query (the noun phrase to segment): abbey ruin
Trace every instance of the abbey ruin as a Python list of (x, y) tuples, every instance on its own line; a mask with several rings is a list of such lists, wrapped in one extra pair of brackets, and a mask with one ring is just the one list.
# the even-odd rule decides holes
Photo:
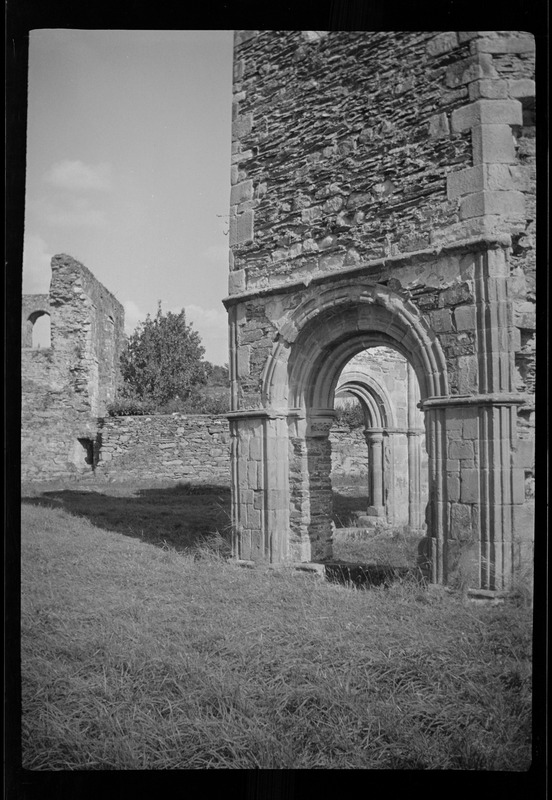
[[(535, 233), (534, 39), (524, 32), (450, 32), (238, 31), (235, 35), (229, 294), (225, 301), (229, 316), (232, 411), (230, 415), (234, 546), (236, 557), (256, 562), (325, 562), (332, 556), (331, 430), (336, 392), (356, 396), (363, 406), (370, 479), (370, 515), (398, 515), (420, 534), (431, 580), (447, 583), (462, 561), (473, 589), (506, 590), (532, 556), (532, 494), (534, 435)], [(382, 348), (396, 354), (396, 367), (382, 384), (375, 368), (366, 379), (351, 360)], [(393, 479), (399, 463), (408, 465), (406, 487)]]
[[(120, 303), (92, 274), (86, 267), (68, 255), (57, 255), (51, 261), (52, 276), (49, 295), (24, 295), (22, 305), (22, 431), (21, 462), (23, 479), (63, 478), (91, 472), (97, 463), (100, 437), (98, 419), (105, 415), (108, 403), (113, 400), (120, 377), (119, 359), (123, 342), (124, 312)], [(50, 347), (33, 348), (33, 330), (38, 320), (45, 317), (50, 321)]]
[[(53, 257), (50, 294), (22, 297), (22, 479), (27, 480), (181, 480), (232, 485), (233, 555), (240, 560), (272, 564), (329, 562), (333, 554), (332, 490), (355, 482), (367, 498), (358, 526), (405, 527), (419, 538), (421, 559), (432, 582), (451, 583), (461, 563), (473, 590), (506, 591), (533, 557), (535, 335), (535, 203), (534, 40), (524, 32), (450, 32), (238, 31), (235, 35), (234, 62), (229, 293), (224, 301), (229, 319), (231, 410), (228, 418), (187, 415), (108, 417), (107, 409), (117, 390), (124, 321), (122, 306), (86, 267), (65, 254)], [(361, 406), (362, 428), (352, 431), (336, 424), (336, 409), (354, 402)], [(50, 318), (50, 347), (33, 348), (34, 328), (43, 318)]]

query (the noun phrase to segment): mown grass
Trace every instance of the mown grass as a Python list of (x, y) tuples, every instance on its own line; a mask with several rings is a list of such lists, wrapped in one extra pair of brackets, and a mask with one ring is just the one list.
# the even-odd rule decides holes
[(531, 761), (531, 618), (529, 610), (513, 606), (469, 607), (445, 592), (428, 592), (405, 580), (385, 589), (355, 590), (290, 570), (244, 569), (197, 547), (189, 553), (158, 547), (99, 528), (62, 510), (24, 504), (22, 508), (22, 643), (23, 765), (35, 770), (314, 768), (526, 770)]
[(63, 508), (72, 513), (85, 518), (103, 529), (118, 532), (152, 544), (172, 547), (178, 550), (186, 550), (200, 543), (217, 531), (225, 532), (230, 526), (230, 490), (227, 486), (193, 485), (182, 482), (174, 484), (144, 485), (119, 483), (107, 484), (91, 484), (86, 488), (67, 485), (64, 481), (38, 484), (27, 483), (22, 486), (22, 498), (24, 502), (52, 508)]
[[(230, 528), (230, 489), (224, 486), (192, 485), (182, 482), (156, 486), (118, 483), (71, 487), (61, 481), (49, 484), (24, 484), (22, 488), (22, 501), (43, 507), (62, 508), (87, 519), (97, 526), (107, 530), (119, 532), (152, 544), (171, 547), (184, 552), (204, 542), (218, 532), (224, 537)], [(398, 530), (392, 537), (387, 533), (364, 540), (336, 540), (334, 544), (334, 558), (340, 561), (377, 563), (392, 567), (415, 566), (419, 537), (409, 537)], [(343, 520), (348, 520), (353, 510), (368, 506), (368, 498), (364, 495), (342, 489), (334, 492), (334, 518), (341, 528)]]

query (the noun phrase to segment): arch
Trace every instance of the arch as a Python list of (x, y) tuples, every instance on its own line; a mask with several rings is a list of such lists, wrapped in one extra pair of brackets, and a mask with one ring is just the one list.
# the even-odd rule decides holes
[(343, 391), (354, 395), (360, 402), (365, 414), (365, 422), (367, 427), (396, 427), (395, 416), (387, 390), (371, 376), (363, 372), (352, 372), (347, 374), (347, 380), (342, 383), (338, 382), (335, 393), (338, 397)]
[(31, 340), (30, 345), (33, 349), (48, 348), (51, 346), (51, 320), (49, 312), (41, 310), (37, 310), (30, 314), (27, 319), (31, 329)]
[(308, 408), (331, 409), (338, 378), (345, 364), (359, 352), (370, 347), (383, 345), (395, 348), (412, 364), (419, 383), (421, 399), (449, 394), (445, 358), (437, 338), (414, 305), (383, 285), (365, 280), (353, 284), (342, 282), (314, 292), (295, 310), (280, 328), (281, 333), (263, 373), (261, 396), (265, 407), (279, 409), (290, 408), (304, 411)]

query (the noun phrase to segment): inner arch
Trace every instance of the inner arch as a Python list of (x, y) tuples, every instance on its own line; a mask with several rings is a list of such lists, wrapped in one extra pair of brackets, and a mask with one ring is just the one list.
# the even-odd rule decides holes
[(352, 285), (336, 285), (312, 295), (297, 308), (283, 328), (286, 332), (278, 342), (264, 374), (263, 397), (265, 405), (275, 407), (287, 406), (292, 409), (323, 408), (331, 409), (339, 375), (346, 363), (358, 353), (370, 347), (383, 345), (395, 348), (411, 363), (418, 380), (422, 400), (434, 396), (442, 396), (448, 393), (445, 359), (438, 340), (412, 303), (383, 286), (365, 281)]

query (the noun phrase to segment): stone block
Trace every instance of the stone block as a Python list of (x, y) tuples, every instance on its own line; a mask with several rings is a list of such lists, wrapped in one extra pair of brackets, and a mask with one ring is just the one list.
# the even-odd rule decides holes
[(444, 113), (432, 115), (429, 121), (429, 135), (431, 139), (447, 137), (450, 135), (450, 127), (447, 115)]
[(516, 467), (512, 469), (512, 503), (517, 504), (523, 504), (525, 501), (525, 470), (521, 468)]
[(469, 85), (469, 99), (473, 101), (480, 99), (505, 99), (513, 96), (508, 90), (508, 82), (505, 80), (495, 80), (483, 79), (471, 82)]
[(487, 54), (517, 54), (534, 52), (535, 48), (535, 41), (533, 36), (529, 34), (515, 36), (502, 36), (494, 38), (482, 38), (473, 41), (472, 45), (475, 52)]
[(522, 166), (498, 163), (482, 163), (473, 167), (448, 174), (447, 179), (447, 195), (450, 200), (470, 194), (475, 194), (484, 191), (508, 191), (512, 190), (525, 191), (529, 189), (530, 183), (529, 171)]
[(518, 99), (534, 98), (536, 93), (535, 81), (526, 78), (522, 79), (508, 79), (508, 92), (510, 97)]
[(449, 459), (474, 459), (474, 449), (472, 441), (466, 441), (460, 440), (450, 442), (448, 448), (448, 455)]
[(460, 498), (461, 502), (470, 504), (479, 502), (479, 471), (476, 469), (461, 469), (461, 493)]
[(448, 173), (447, 178), (447, 196), (450, 201), (469, 194), (484, 190), (484, 164), (473, 167)]
[(450, 88), (456, 88), (476, 80), (487, 78), (495, 78), (499, 77), (497, 72), (492, 63), (492, 56), (489, 54), (479, 54), (450, 65), (447, 69), (445, 78), (446, 86)]
[(461, 44), (468, 42), (481, 36), (483, 32), (479, 31), (461, 31), (457, 33), (458, 39)]
[(487, 124), (494, 125), (502, 124), (513, 125), (522, 125), (522, 107), (520, 102), (515, 100), (486, 100), (482, 99), (453, 111), (451, 117), (451, 128), (453, 133), (459, 133), (471, 129), (477, 125), (483, 125)]
[(478, 415), (470, 418), (463, 420), (462, 430), (463, 438), (467, 440), (479, 440), (479, 420)]
[(253, 117), (251, 113), (244, 115), (237, 118), (232, 124), (232, 137), (233, 141), (238, 140), (247, 135), (251, 132), (253, 123)]
[(459, 473), (447, 473), (447, 480), (446, 484), (447, 488), (447, 499), (450, 501), (457, 502), (460, 498), (460, 480)]
[(458, 33), (450, 31), (452, 32), (448, 32), (440, 33), (428, 42), (426, 49), (429, 56), (437, 56), (449, 52), (458, 46)]
[(478, 362), (477, 356), (472, 355), (466, 356), (459, 356), (457, 360), (458, 370), (458, 390), (460, 394), (473, 394), (477, 392), (479, 375)]
[(240, 244), (245, 244), (253, 241), (254, 235), (254, 213), (252, 209), (230, 218), (230, 224), (229, 241), (230, 247)]
[(232, 149), (231, 164), (233, 165), (238, 164), (243, 161), (250, 160), (253, 156), (253, 150), (242, 151), (240, 143), (235, 143), (232, 145)]
[(253, 461), (249, 461), (247, 464), (247, 476), (248, 486), (254, 489), (258, 488), (257, 487), (257, 462)]
[(526, 503), (513, 506), (513, 533), (514, 537), (517, 542), (532, 542), (534, 538), (534, 509), (533, 504)]
[(473, 161), (474, 165), (485, 163), (516, 163), (516, 158), (514, 142), (512, 131), (509, 125), (493, 124), (486, 124), (484, 125), (477, 125), (472, 128), (472, 143)]
[(247, 345), (245, 346), (239, 346), (237, 349), (237, 373), (238, 377), (247, 377), (250, 373), (250, 363), (251, 347)]
[(516, 466), (520, 468), (529, 469), (533, 467), (535, 454), (535, 442), (531, 439), (518, 439), (515, 448), (516, 453), (515, 460)]
[(452, 502), (450, 505), (450, 534), (452, 539), (463, 541), (471, 539), (473, 535), (472, 516), (472, 506), (465, 504)]
[(245, 291), (246, 287), (246, 275), (245, 270), (241, 269), (240, 270), (236, 270), (229, 273), (228, 282), (228, 291), (229, 295), (237, 294)]
[(231, 186), (230, 205), (237, 205), (245, 201), (253, 199), (253, 180), (246, 180)]
[(441, 309), (430, 312), (430, 318), (433, 329), (437, 332), (447, 332), (452, 330), (452, 324), (451, 311), (448, 309)]
[(508, 218), (523, 218), (525, 214), (525, 199), (523, 193), (513, 190), (511, 191), (484, 191), (469, 195), (462, 199), (460, 203), (459, 213), (461, 219), (465, 219), (489, 215), (496, 215)]
[(469, 305), (464, 306), (459, 306), (454, 309), (454, 320), (455, 326), (458, 331), (469, 330), (474, 331), (476, 327), (476, 311), (475, 306)]
[(252, 437), (249, 441), (249, 457), (254, 461), (261, 461), (262, 457), (262, 453), (263, 447), (262, 440), (259, 435), (258, 437)]

